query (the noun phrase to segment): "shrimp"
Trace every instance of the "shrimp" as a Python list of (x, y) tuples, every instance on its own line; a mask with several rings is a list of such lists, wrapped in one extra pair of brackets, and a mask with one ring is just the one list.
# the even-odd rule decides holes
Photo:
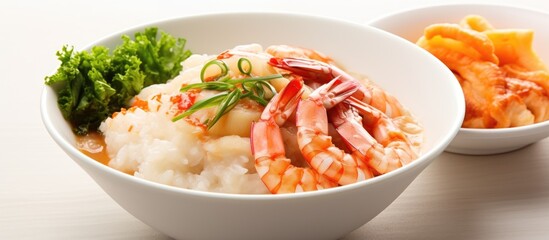
[(303, 85), (301, 81), (297, 80), (291, 80), (285, 88), (270, 101), (261, 115), (260, 120), (252, 124), (251, 131), (251, 144), (252, 150), (255, 160), (255, 167), (261, 179), (271, 193), (290, 193), (304, 191), (311, 191), (321, 189), (329, 188), (337, 186), (337, 184), (325, 178), (312, 169), (293, 166), (292, 161), (285, 156), (284, 144), (280, 130), (280, 127), (294, 111), (301, 97), (303, 90)]
[(345, 152), (333, 144), (331, 136), (328, 133), (328, 123), (327, 108), (331, 108), (354, 93), (358, 87), (359, 83), (352, 81), (342, 81), (336, 77), (336, 78), (312, 92), (307, 98), (302, 100), (299, 103), (296, 114), (297, 138), (299, 147), (303, 156), (310, 166), (320, 174), (341, 185), (349, 184), (373, 177), (373, 175), (366, 165), (355, 156)]
[(407, 112), (395, 97), (389, 94), (377, 86), (370, 84), (365, 84), (334, 65), (329, 64), (319, 61), (302, 58), (271, 58), (269, 62), (271, 65), (291, 72), (304, 78), (304, 80), (320, 83), (326, 83), (336, 77), (339, 77), (341, 81), (345, 81), (356, 82), (358, 86), (358, 90), (352, 95), (356, 98), (379, 109), (391, 117), (395, 117), (409, 114)]
[[(356, 155), (378, 174), (383, 174), (397, 169), (408, 164), (417, 158), (417, 154), (406, 135), (387, 115), (377, 109), (358, 100), (352, 97), (350, 97), (343, 102), (339, 104), (331, 110), (330, 119), (338, 132), (346, 142), (352, 152)], [(360, 114), (364, 118), (361, 120)]]

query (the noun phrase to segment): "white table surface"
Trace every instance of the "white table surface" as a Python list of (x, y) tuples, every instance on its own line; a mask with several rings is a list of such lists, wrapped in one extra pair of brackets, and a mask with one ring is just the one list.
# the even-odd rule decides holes
[[(54, 53), (65, 43), (80, 48), (108, 34), (151, 21), (178, 16), (225, 11), (250, 11), (254, 10), (295, 12), (336, 17), (363, 23), (383, 15), (412, 7), (449, 2), (437, 0), (409, 1), (405, 0), (303, 1), (239, 1), (184, 1), (180, 0), (160, 1), (109, 1), (105, 0), (83, 1), (38, 1), (2, 0), (0, 6), (0, 239), (169, 239), (128, 214), (112, 200), (51, 140), (40, 119), (39, 102), (44, 76), (49, 75), (59, 65)], [(344, 239), (549, 239), (549, 138), (509, 154), (489, 156), (466, 156), (444, 153), (418, 177), (399, 198), (375, 219), (348, 235)], [(492, 1), (478, 0), (474, 2), (502, 3), (538, 9), (549, 12), (549, 2), (540, 0)]]

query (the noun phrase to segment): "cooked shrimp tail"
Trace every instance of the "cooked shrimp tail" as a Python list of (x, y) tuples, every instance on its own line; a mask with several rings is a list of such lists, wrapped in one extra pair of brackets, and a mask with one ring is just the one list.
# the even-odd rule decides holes
[[(357, 81), (350, 75), (344, 71), (333, 65), (328, 64), (323, 62), (310, 59), (300, 58), (271, 58), (269, 62), (270, 65), (289, 71), (294, 74), (301, 76), (304, 80), (316, 82), (324, 84), (330, 81), (336, 77), (340, 77), (341, 81)], [(365, 97), (364, 95), (367, 91), (364, 86), (360, 86), (361, 89), (355, 93), (355, 97), (361, 99)]]
[(273, 118), (278, 125), (282, 125), (295, 110), (302, 94), (303, 94), (303, 83), (298, 79), (289, 82), (285, 88), (273, 98), (262, 113), (260, 119), (265, 120), (269, 118)]
[(325, 108), (329, 109), (352, 95), (358, 90), (359, 84), (355, 82), (342, 82), (338, 76), (328, 83), (317, 88), (310, 96), (313, 100), (319, 101), (323, 104)]
[(275, 67), (289, 71), (294, 74), (301, 76), (304, 80), (324, 84), (337, 77), (343, 82), (354, 82), (358, 84), (358, 90), (352, 95), (356, 98), (381, 110), (391, 117), (395, 117), (409, 114), (402, 106), (397, 99), (386, 92), (379, 87), (368, 82), (367, 80), (361, 81), (357, 79), (341, 69), (333, 65), (311, 59), (297, 58), (271, 58), (269, 64)]
[(297, 80), (292, 80), (285, 88), (270, 101), (261, 116), (259, 121), (252, 124), (251, 132), (251, 142), (252, 150), (255, 160), (255, 167), (261, 179), (271, 193), (288, 193), (304, 191), (309, 191), (333, 187), (337, 186), (337, 184), (321, 176), (312, 169), (308, 168), (303, 168), (292, 165), (292, 161), (286, 157), (283, 139), (280, 130), (280, 126), (287, 120), (289, 115), (294, 111), (301, 97), (303, 90), (301, 81)]
[[(269, 64), (276, 67), (284, 69), (301, 76), (306, 80), (311, 80), (324, 83), (328, 82), (335, 77), (347, 74), (338, 68), (320, 61), (302, 58), (278, 58), (274, 57), (270, 59)], [(351, 77), (343, 76), (349, 78)]]
[(341, 185), (349, 184), (369, 178), (373, 176), (368, 167), (354, 156), (345, 152), (333, 144), (331, 136), (328, 133), (328, 122), (327, 109), (334, 106), (352, 94), (352, 89), (356, 89), (356, 83), (350, 82), (341, 82), (339, 78), (335, 78), (328, 84), (324, 85), (317, 89), (307, 98), (300, 102), (296, 114), (296, 123), (298, 130), (298, 144), (303, 156), (312, 168), (329, 179)]
[[(404, 132), (393, 123), (392, 119), (379, 110), (356, 99), (350, 97), (336, 107), (336, 114), (330, 115), (336, 129), (346, 141), (350, 148), (354, 150), (368, 166), (375, 170), (379, 174), (383, 174), (392, 171), (412, 162), (417, 156), (412, 147)], [(362, 115), (362, 121), (359, 120)]]

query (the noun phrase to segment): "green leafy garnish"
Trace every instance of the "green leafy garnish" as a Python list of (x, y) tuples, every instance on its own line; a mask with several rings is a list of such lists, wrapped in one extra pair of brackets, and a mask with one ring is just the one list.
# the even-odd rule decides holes
[(80, 135), (85, 135), (88, 131), (97, 129), (100, 123), (112, 113), (118, 111), (123, 107), (127, 106), (130, 99), (139, 93), (143, 88), (153, 84), (162, 83), (178, 75), (182, 69), (181, 62), (190, 56), (191, 52), (185, 49), (186, 40), (182, 38), (176, 38), (161, 31), (159, 39), (157, 28), (147, 28), (142, 32), (135, 33), (133, 41), (129, 36), (122, 36), (123, 43), (115, 48), (111, 54), (108, 48), (103, 46), (95, 46), (91, 50), (78, 52), (71, 47), (65, 46), (56, 53), (61, 64), (56, 73), (45, 78), (45, 84), (50, 85), (55, 89), (58, 95), (58, 105), (64, 117), (72, 123), (74, 132)]
[[(208, 130), (225, 114), (234, 108), (241, 99), (248, 98), (255, 101), (264, 106), (266, 106), (269, 100), (276, 94), (276, 91), (269, 81), (283, 76), (279, 74), (257, 77), (251, 77), (251, 70), (252, 66), (250, 61), (245, 58), (240, 58), (238, 62), (238, 68), (241, 73), (250, 77), (237, 79), (233, 79), (228, 76), (228, 67), (223, 61), (217, 60), (213, 60), (205, 64), (201, 72), (201, 78), (202, 82), (187, 85), (181, 88), (182, 93), (192, 89), (199, 89), (220, 91), (220, 93), (209, 98), (198, 101), (183, 113), (174, 117), (171, 121), (177, 121), (190, 115), (199, 110), (212, 107), (217, 107), (216, 112), (213, 118), (205, 121)], [(214, 81), (204, 81), (204, 73), (210, 66), (216, 66), (220, 68), (221, 72), (216, 76)], [(241, 65), (246, 62), (246, 66)]]

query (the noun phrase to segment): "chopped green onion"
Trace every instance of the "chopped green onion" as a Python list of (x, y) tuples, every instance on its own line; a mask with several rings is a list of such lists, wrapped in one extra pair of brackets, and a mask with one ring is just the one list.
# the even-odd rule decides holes
[(242, 94), (241, 90), (237, 88), (233, 91), (227, 94), (221, 101), (215, 115), (211, 120), (207, 122), (207, 129), (209, 129), (225, 114), (234, 108), (241, 98)]
[[(240, 72), (246, 75), (251, 75), (252, 67), (252, 65), (249, 59), (245, 58), (240, 58), (238, 61), (237, 65)], [(244, 61), (247, 65), (248, 70), (246, 71), (242, 65)]]
[(227, 91), (232, 89), (234, 88), (234, 84), (229, 83), (221, 81), (215, 81), (211, 82), (207, 82), (195, 83), (187, 85), (181, 88), (180, 91), (183, 92), (188, 91), (188, 90), (197, 88), (211, 90), (223, 91)]
[(219, 67), (220, 71), (220, 73), (216, 79), (215, 77), (213, 81), (216, 81), (221, 78), (227, 75), (228, 73), (228, 67), (225, 62), (215, 59), (206, 63), (202, 69), (200, 74), (200, 78), (203, 83), (205, 81), (204, 76), (206, 71), (210, 66), (214, 65)]
[(266, 81), (274, 79), (284, 77), (280, 74), (273, 74), (271, 75), (259, 77), (255, 77), (236, 79), (230, 79), (224, 82), (235, 84), (237, 84), (246, 82), (257, 81)]
[[(246, 58), (240, 58), (238, 61), (238, 68), (241, 73), (250, 77), (237, 79), (233, 79), (229, 76), (227, 65), (222, 61), (215, 59), (205, 64), (201, 72), (201, 78), (202, 82), (187, 85), (181, 88), (182, 93), (192, 89), (199, 89), (220, 91), (220, 93), (209, 98), (195, 102), (192, 106), (183, 113), (171, 118), (174, 122), (186, 117), (201, 109), (218, 106), (214, 118), (208, 119), (204, 122), (208, 130), (225, 114), (234, 108), (241, 99), (248, 98), (264, 106), (266, 106), (271, 98), (276, 94), (276, 90), (269, 82), (270, 80), (283, 77), (281, 74), (276, 74), (258, 77), (252, 77), (251, 72), (252, 66), (250, 60)], [(221, 73), (212, 81), (204, 82), (204, 76), (206, 69), (213, 65), (220, 67)]]
[(268, 103), (268, 102), (270, 102), (265, 99), (252, 94), (251, 93), (251, 92), (246, 93), (248, 94), (243, 95), (242, 99), (243, 98), (248, 98), (253, 100), (257, 102), (261, 105), (265, 107)]
[(173, 122), (177, 121), (192, 114), (197, 111), (202, 109), (211, 107), (219, 105), (228, 94), (229, 93), (223, 92), (207, 99), (195, 102), (192, 106), (183, 113), (173, 118), (172, 119)]

